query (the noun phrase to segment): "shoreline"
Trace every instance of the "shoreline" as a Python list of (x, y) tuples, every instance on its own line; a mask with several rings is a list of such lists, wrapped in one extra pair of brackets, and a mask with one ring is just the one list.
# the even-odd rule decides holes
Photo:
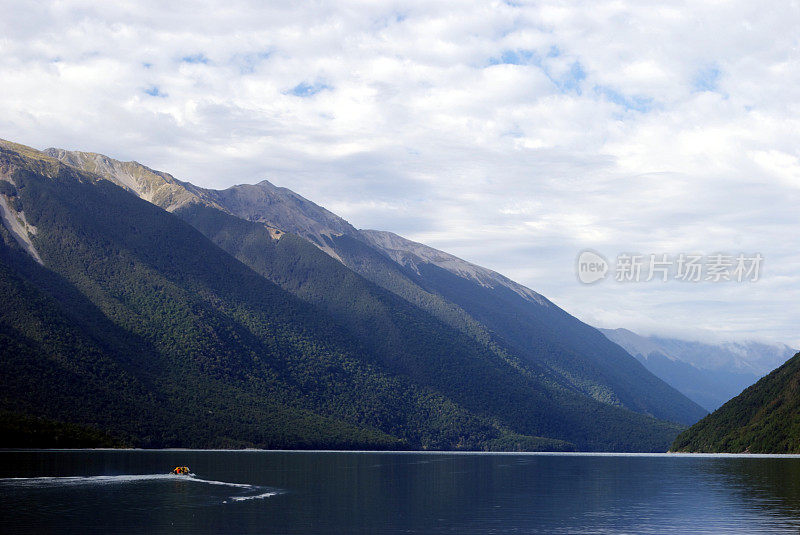
[(174, 448), (153, 449), (145, 448), (54, 448), (50, 449), (34, 448), (27, 449), (19, 448), (0, 448), (0, 454), (7, 453), (52, 453), (75, 452), (141, 452), (164, 453), (170, 452), (225, 453), (294, 453), (351, 455), (355, 454), (392, 455), (444, 455), (467, 456), (531, 456), (554, 457), (592, 457), (689, 458), (737, 458), (768, 459), (775, 458), (800, 459), (800, 454), (735, 453), (704, 453), (670, 452), (659, 453), (651, 452), (495, 452), (473, 451), (387, 450), (322, 450), (300, 449), (208, 449)]

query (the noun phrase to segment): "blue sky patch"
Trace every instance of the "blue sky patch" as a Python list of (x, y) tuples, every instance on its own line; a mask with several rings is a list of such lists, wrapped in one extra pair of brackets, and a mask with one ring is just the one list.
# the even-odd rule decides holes
[(563, 76), (559, 78), (555, 78), (545, 71), (548, 77), (559, 89), (563, 93), (575, 92), (579, 95), (581, 94), (581, 82), (586, 79), (586, 74), (580, 63), (576, 61), (571, 66), (568, 72)]
[[(499, 57), (494, 57), (489, 59), (489, 65), (499, 65), (503, 64), (512, 65), (532, 65), (541, 69), (547, 77), (558, 89), (562, 93), (572, 93), (581, 94), (581, 84), (586, 78), (586, 74), (580, 62), (576, 61), (571, 65), (569, 70), (566, 74), (559, 76), (554, 75), (548, 68), (546, 63), (534, 50), (506, 50), (501, 53)], [(548, 51), (546, 57), (551, 58), (561, 56), (562, 52), (558, 47), (552, 46)]]
[(202, 53), (197, 53), (199, 54), (190, 55), (182, 57), (181, 61), (185, 63), (198, 64), (207, 64), (211, 61)]
[(265, 51), (263, 52), (257, 52), (237, 55), (233, 57), (233, 62), (239, 66), (239, 70), (241, 74), (250, 74), (254, 73), (257, 66), (263, 61), (269, 58), (271, 55), (271, 51)]
[(721, 73), (719, 69), (715, 67), (709, 67), (700, 70), (696, 73), (692, 82), (694, 91), (699, 92), (709, 91), (714, 92), (718, 90), (718, 84)]
[(144, 93), (148, 95), (153, 97), (164, 98), (168, 96), (167, 94), (162, 92), (158, 86), (153, 85), (143, 90)]
[(605, 97), (608, 101), (624, 107), (628, 111), (647, 112), (651, 110), (653, 106), (653, 99), (650, 97), (646, 97), (635, 95), (626, 95), (606, 86), (595, 86), (595, 92)]
[(500, 58), (491, 58), (488, 62), (492, 65), (504, 64), (519, 65), (524, 65), (532, 63), (538, 64), (538, 60), (534, 51), (526, 50), (506, 50), (501, 53)]
[(289, 93), (296, 96), (304, 98), (312, 96), (322, 91), (331, 89), (331, 87), (323, 83), (319, 83), (309, 84), (305, 82), (302, 82), (290, 90)]

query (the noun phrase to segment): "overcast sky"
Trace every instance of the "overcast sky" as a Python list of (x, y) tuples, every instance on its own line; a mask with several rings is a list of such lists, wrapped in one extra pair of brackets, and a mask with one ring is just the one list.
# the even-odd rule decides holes
[[(551, 2), (274, 2), (194, 2), (0, 1), (0, 137), (42, 148), (51, 146), (104, 153), (123, 160), (133, 159), (202, 186), (219, 188), (266, 179), (289, 188), (334, 211), (358, 227), (389, 230), (498, 271), (546, 295), (574, 315), (595, 325), (694, 338), (773, 340), (800, 346), (800, 251), (797, 246), (800, 217), (800, 9), (795, 2)], [(762, 253), (761, 279), (756, 282), (615, 282), (612, 277), (592, 285), (581, 284), (574, 273), (577, 254), (588, 247), (613, 260), (621, 253)]]

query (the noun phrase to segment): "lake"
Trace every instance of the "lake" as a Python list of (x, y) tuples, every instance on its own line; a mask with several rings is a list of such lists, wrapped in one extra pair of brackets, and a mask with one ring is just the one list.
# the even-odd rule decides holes
[[(0, 451), (0, 533), (213, 533), (272, 534), (423, 533), (441, 534), (546, 533), (550, 534), (797, 533), (800, 528), (800, 457), (658, 455), (512, 454), (330, 452), (82, 450), (78, 451)], [(168, 471), (176, 465), (188, 465), (194, 476), (169, 476)]]

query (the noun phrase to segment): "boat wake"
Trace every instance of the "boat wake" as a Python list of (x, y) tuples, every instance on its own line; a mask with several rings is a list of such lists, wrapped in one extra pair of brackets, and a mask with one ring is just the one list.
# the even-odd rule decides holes
[(70, 476), (58, 477), (54, 476), (19, 478), (0, 478), (0, 486), (5, 486), (29, 488), (49, 488), (71, 486), (119, 485), (136, 483), (164, 481), (229, 487), (241, 489), (242, 494), (231, 496), (224, 500), (223, 503), (263, 499), (283, 493), (281, 490), (268, 487), (243, 483), (228, 482), (198, 478), (194, 473), (184, 476), (178, 476), (171, 474), (132, 474), (130, 475), (94, 476)]
[[(255, 495), (239, 496), (233, 496), (229, 499), (236, 502), (243, 501), (254, 500), (267, 498), (273, 496), (280, 494), (280, 491), (270, 491), (264, 493)], [(227, 503), (227, 500), (223, 502), (223, 503)]]

